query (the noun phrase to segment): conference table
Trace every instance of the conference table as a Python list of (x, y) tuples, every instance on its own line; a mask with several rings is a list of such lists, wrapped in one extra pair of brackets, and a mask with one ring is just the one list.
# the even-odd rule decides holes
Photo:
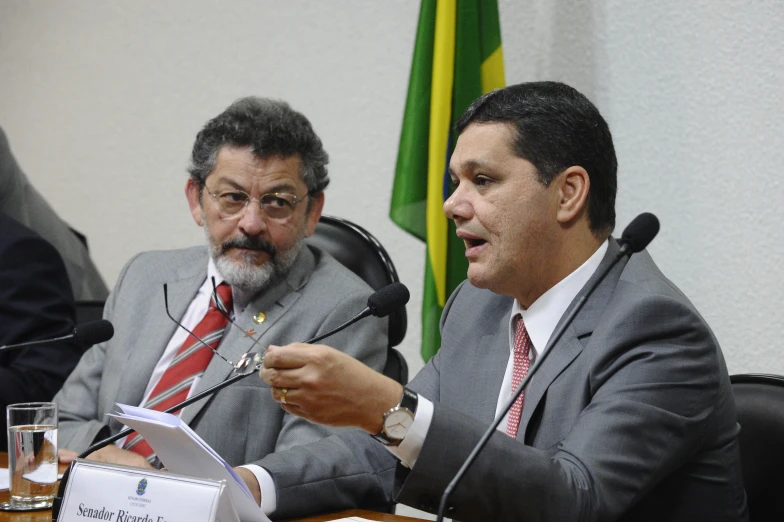
[[(351, 517), (359, 517), (375, 521), (386, 522), (413, 522), (422, 521), (423, 519), (414, 518), (397, 515), (386, 514), (363, 510), (355, 509), (294, 519), (291, 519), (287, 522), (326, 522), (342, 518)], [(24, 512), (12, 512), (0, 511), (0, 522), (51, 522), (51, 510), (40, 510), (42, 511)], [(8, 466), (7, 459), (7, 453), (0, 451), (0, 468), (5, 468)], [(0, 491), (0, 502), (9, 500), (9, 493), (7, 489)], [(67, 466), (61, 466), (61, 472)]]

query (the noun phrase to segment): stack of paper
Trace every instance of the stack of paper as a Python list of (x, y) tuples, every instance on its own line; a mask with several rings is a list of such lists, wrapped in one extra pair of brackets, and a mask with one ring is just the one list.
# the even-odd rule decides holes
[(226, 480), (230, 497), (241, 522), (270, 522), (256, 503), (244, 482), (230, 466), (186, 424), (181, 422), (180, 418), (171, 414), (127, 405), (117, 404), (123, 413), (112, 415), (120, 421), (135, 430), (145, 438), (169, 471), (182, 475), (215, 480)]

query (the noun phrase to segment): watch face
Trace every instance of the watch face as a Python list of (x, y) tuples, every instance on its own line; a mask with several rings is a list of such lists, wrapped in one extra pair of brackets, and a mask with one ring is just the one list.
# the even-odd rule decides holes
[(412, 413), (405, 409), (401, 409), (388, 414), (384, 422), (384, 430), (389, 437), (396, 439), (402, 439), (406, 434), (414, 419)]

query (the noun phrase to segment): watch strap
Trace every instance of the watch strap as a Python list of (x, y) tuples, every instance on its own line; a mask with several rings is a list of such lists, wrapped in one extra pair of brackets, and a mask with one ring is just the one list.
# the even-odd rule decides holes
[(407, 409), (413, 413), (411, 414), (416, 414), (418, 403), (418, 394), (404, 386), (403, 390), (403, 394), (400, 402), (398, 405), (399, 407)]

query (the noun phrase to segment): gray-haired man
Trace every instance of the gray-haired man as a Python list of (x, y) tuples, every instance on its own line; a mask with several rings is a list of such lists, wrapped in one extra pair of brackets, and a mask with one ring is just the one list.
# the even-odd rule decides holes
[[(115, 339), (90, 349), (54, 400), (60, 404), (60, 446), (81, 452), (96, 439), (118, 431), (122, 426), (106, 417), (118, 402), (163, 410), (184, 398), (228, 378), (233, 368), (169, 319), (164, 308), (163, 285), (167, 283), (169, 308), (173, 316), (232, 362), (251, 349), (249, 330), (262, 346), (306, 339), (337, 326), (364, 308), (370, 287), (321, 250), (304, 245), (303, 239), (313, 234), (324, 204), (328, 157), (307, 119), (283, 102), (244, 97), (208, 123), (197, 136), (185, 192), (194, 221), (204, 229), (208, 245), (175, 251), (141, 253), (128, 263), (106, 305), (105, 316), (115, 324)], [(182, 410), (181, 417), (231, 465), (255, 464), (239, 471), (248, 482), (271, 480), (261, 467), (267, 454), (322, 439), (336, 430), (312, 424), (280, 410), (264, 383), (250, 378)], [(333, 338), (348, 354), (379, 370), (384, 366), (387, 342), (385, 321), (370, 319)], [(136, 436), (94, 453), (96, 459), (142, 466), (154, 457), (151, 448)], [(237, 328), (227, 323), (213, 303), (213, 277), (222, 301), (229, 301)], [(266, 498), (262, 509), (270, 513), (275, 507), (275, 497)]]

